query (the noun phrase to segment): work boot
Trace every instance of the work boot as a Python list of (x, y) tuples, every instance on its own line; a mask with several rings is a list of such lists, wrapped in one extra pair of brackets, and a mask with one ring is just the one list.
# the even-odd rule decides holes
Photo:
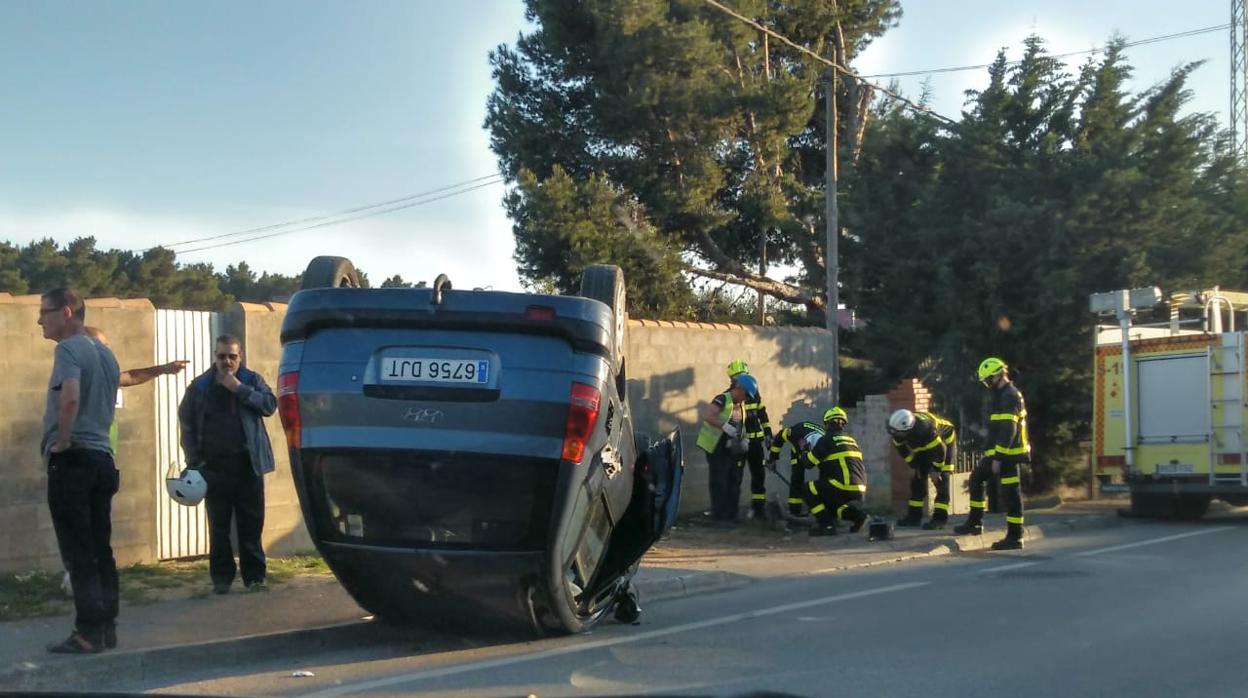
[(983, 510), (977, 509), (973, 509), (965, 522), (954, 527), (954, 533), (960, 535), (983, 535), (983, 527), (982, 523), (983, 517)]
[(899, 528), (906, 527), (918, 527), (922, 522), (922, 508), (909, 508), (906, 517), (900, 519), (895, 523), (895, 527)]
[(1009, 523), (1007, 529), (1007, 533), (1006, 537), (992, 544), (992, 550), (998, 551), (1005, 550), (1018, 550), (1024, 547), (1023, 539), (1024, 535), (1023, 527), (1021, 524)]
[(765, 505), (765, 501), (753, 501), (751, 504), (751, 510), (750, 517), (757, 520), (766, 520)]
[(922, 525), (922, 530), (939, 530), (944, 529), (947, 524), (947, 515), (943, 511), (939, 511), (933, 514), (932, 518), (926, 523)]
[(864, 511), (860, 509), (853, 509), (854, 517), (850, 529), (850, 533), (857, 533), (868, 522), (869, 518), (868, 514)]
[(808, 535), (812, 537), (832, 536), (838, 533), (836, 524), (824, 525), (816, 523), (808, 529)]
[(1007, 535), (1006, 537), (993, 543), (990, 548), (995, 551), (1021, 550), (1024, 546), (1024, 541), (1020, 538), (1015, 538)]
[(801, 516), (803, 512), (803, 508), (801, 504), (791, 503), (788, 506), (789, 514), (794, 517)]

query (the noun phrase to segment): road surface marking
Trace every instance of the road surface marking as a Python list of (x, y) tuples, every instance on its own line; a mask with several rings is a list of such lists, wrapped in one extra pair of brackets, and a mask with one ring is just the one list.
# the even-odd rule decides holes
[(1092, 556), (1104, 553), (1113, 552), (1172, 541), (1197, 536), (1231, 530), (1235, 527), (1225, 526), (1221, 527), (1209, 528), (1142, 541), (1075, 553), (1074, 556)]
[(994, 567), (981, 570), (978, 571), (979, 574), (984, 574), (1018, 569), (1040, 564), (1038, 561), (1028, 561)]
[(697, 630), (833, 603), (928, 586), (932, 582), (911, 582), (848, 593), (766, 608), (660, 629), (593, 641), (535, 652), (439, 668), (417, 671), (399, 675), (365, 681), (339, 684), (306, 695), (312, 698), (357, 693), (430, 679), (491, 669), (540, 660)]

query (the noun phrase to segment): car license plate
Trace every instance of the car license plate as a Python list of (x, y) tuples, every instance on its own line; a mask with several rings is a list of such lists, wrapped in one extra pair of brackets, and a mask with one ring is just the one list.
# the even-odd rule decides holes
[(1157, 474), (1164, 475), (1193, 474), (1195, 469), (1193, 464), (1187, 463), (1163, 463), (1157, 465)]
[(489, 361), (472, 359), (409, 358), (389, 357), (382, 360), (380, 379), (386, 383), (453, 383), (486, 384), (489, 378)]

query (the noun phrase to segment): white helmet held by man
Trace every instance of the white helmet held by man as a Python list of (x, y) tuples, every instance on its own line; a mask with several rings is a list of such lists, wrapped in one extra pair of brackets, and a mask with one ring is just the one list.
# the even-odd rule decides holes
[(906, 409), (898, 409), (890, 415), (888, 422), (888, 430), (893, 433), (904, 433), (909, 431), (914, 427), (916, 420), (914, 413)]
[(171, 498), (181, 505), (193, 507), (198, 505), (205, 497), (208, 486), (206, 481), (200, 472), (194, 469), (187, 469), (178, 478), (166, 478), (166, 487)]

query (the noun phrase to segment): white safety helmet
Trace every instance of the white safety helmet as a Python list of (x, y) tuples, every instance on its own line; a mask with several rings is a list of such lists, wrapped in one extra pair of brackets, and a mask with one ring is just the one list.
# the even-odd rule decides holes
[(192, 507), (197, 506), (205, 497), (208, 486), (206, 481), (200, 472), (194, 469), (188, 469), (183, 472), (179, 478), (166, 478), (166, 487), (171, 498), (179, 504)]
[(914, 427), (916, 420), (914, 413), (906, 409), (898, 409), (890, 415), (888, 422), (888, 430), (893, 433), (904, 433), (909, 431)]

